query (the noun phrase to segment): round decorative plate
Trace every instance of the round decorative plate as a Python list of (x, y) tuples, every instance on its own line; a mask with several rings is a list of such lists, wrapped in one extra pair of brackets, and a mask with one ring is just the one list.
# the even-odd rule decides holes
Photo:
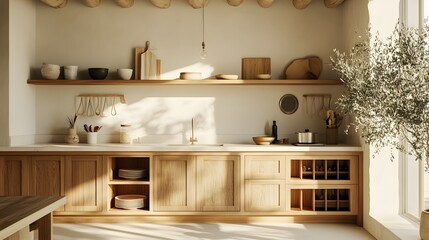
[(295, 95), (290, 94), (286, 94), (282, 96), (279, 102), (279, 106), (282, 112), (286, 114), (292, 114), (296, 112), (299, 106), (299, 104), (298, 100)]

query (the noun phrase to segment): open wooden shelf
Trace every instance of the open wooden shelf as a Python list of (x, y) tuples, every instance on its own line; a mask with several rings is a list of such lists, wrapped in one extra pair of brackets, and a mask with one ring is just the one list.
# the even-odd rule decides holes
[(110, 183), (108, 184), (117, 185), (150, 185), (150, 181), (140, 180), (112, 180), (108, 182)]
[(322, 80), (316, 79), (306, 80), (294, 80), (290, 79), (276, 80), (229, 80), (207, 79), (201, 80), (27, 80), (27, 84), (42, 85), (340, 85), (343, 83), (339, 80)]

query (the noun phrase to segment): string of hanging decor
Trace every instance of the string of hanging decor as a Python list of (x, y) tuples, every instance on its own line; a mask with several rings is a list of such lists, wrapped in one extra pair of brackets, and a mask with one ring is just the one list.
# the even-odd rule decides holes
[[(64, 8), (67, 4), (68, 0), (39, 0), (49, 6), (55, 8)], [(293, 5), (296, 9), (304, 9), (309, 6), (312, 1), (323, 1), (321, 0), (291, 0)], [(172, 0), (149, 0), (152, 4), (159, 8), (166, 9), (170, 7)], [(209, 0), (186, 0), (189, 4), (189, 5), (195, 9), (200, 9), (203, 5), (207, 7)], [(120, 7), (125, 8), (129, 8), (133, 6), (135, 0), (108, 0), (113, 1)], [(338, 6), (346, 0), (323, 0), (326, 7), (329, 8), (333, 8)], [(99, 6), (102, 0), (80, 0), (85, 6), (93, 8)], [(259, 5), (264, 8), (268, 8), (272, 6), (275, 0), (256, 0)], [(227, 3), (232, 6), (238, 6), (243, 3), (244, 0), (226, 0)], [(105, 0), (103, 1), (109, 1)]]

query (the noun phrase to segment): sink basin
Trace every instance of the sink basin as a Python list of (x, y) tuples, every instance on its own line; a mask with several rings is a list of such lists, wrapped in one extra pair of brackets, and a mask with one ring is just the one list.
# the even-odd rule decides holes
[(192, 144), (194, 145), (190, 144), (168, 144), (168, 146), (180, 146), (195, 147), (203, 147), (218, 146), (223, 146), (223, 144)]

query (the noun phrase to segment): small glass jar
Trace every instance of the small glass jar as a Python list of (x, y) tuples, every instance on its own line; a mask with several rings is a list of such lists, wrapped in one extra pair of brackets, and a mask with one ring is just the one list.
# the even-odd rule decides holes
[(131, 138), (131, 125), (122, 124), (120, 128), (120, 143), (123, 144), (130, 144), (132, 139)]

